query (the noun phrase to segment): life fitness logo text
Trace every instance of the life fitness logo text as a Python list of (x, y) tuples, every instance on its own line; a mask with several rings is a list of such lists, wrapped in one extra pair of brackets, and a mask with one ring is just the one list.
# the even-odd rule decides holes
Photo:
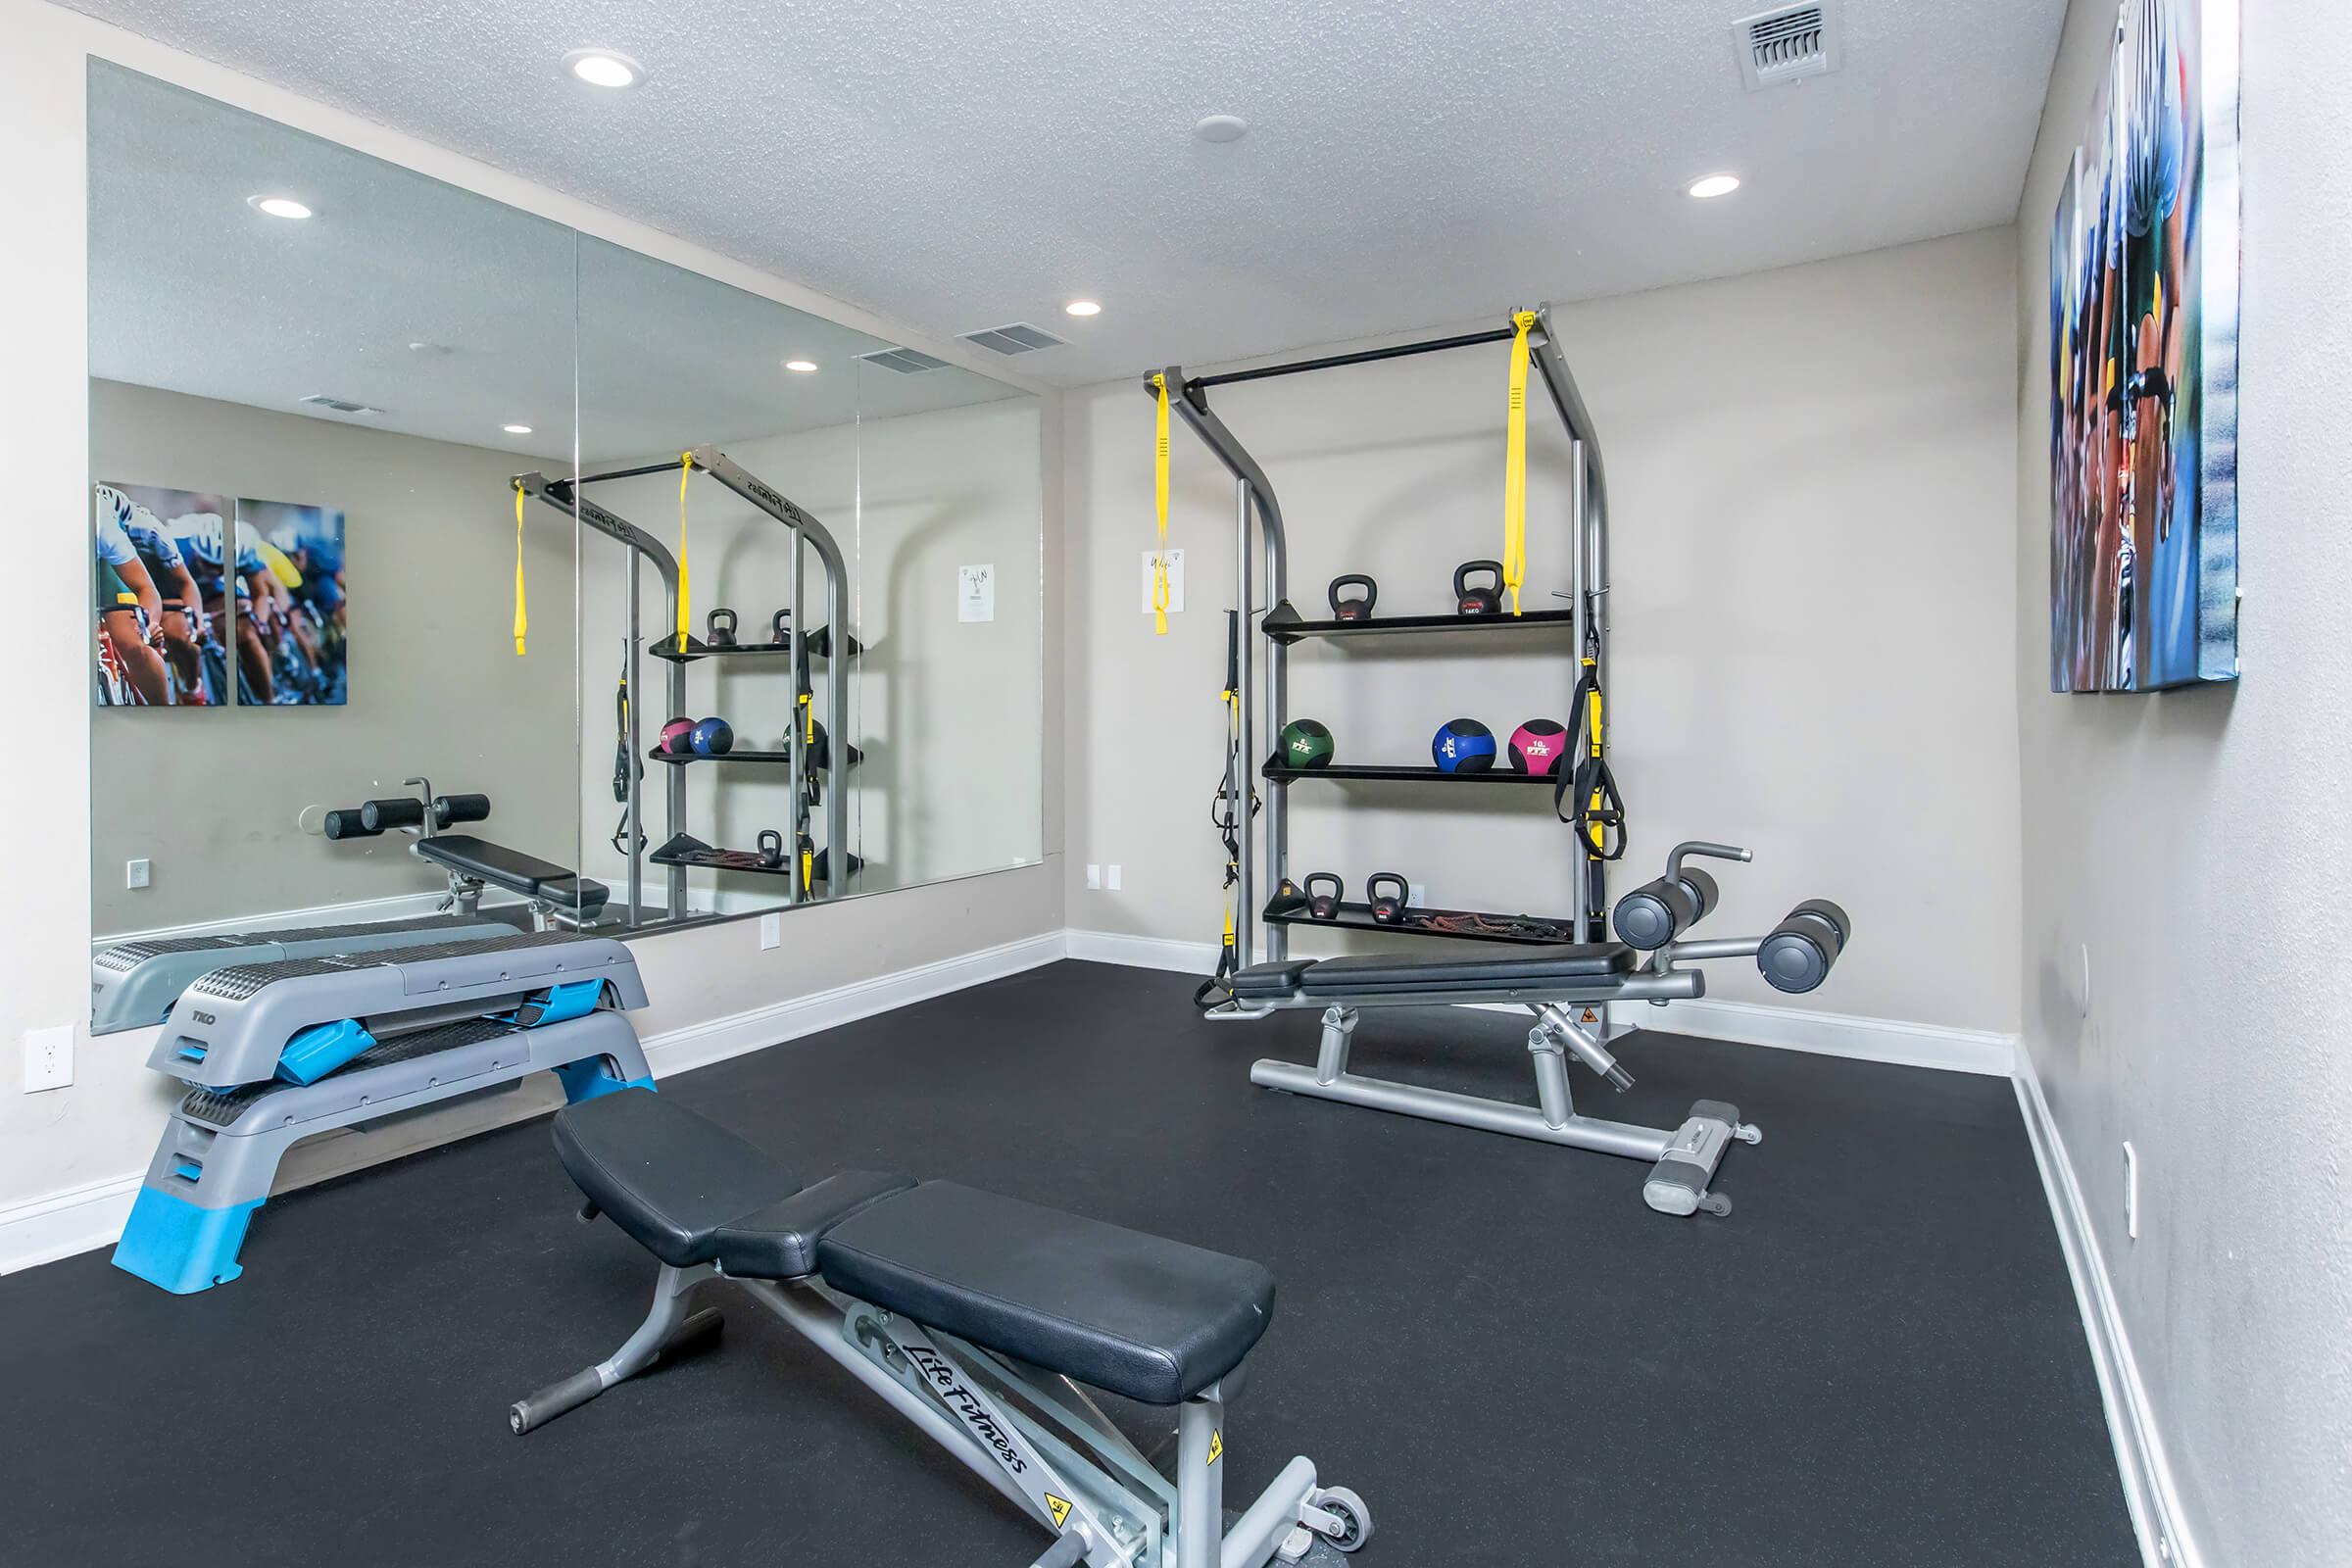
[(951, 1406), (996, 1454), (1012, 1474), (1023, 1475), (1028, 1467), (1006, 1433), (1001, 1428), (979, 1396), (964, 1385), (952, 1362), (926, 1348), (903, 1347), (922, 1375), (932, 1385), (942, 1400)]

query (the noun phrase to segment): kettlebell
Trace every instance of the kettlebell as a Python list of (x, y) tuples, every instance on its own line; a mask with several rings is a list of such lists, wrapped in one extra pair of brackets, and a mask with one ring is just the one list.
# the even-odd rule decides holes
[(757, 839), (760, 862), (765, 868), (781, 868), (785, 862), (784, 841), (780, 832), (774, 829), (763, 829), (759, 832)]
[(790, 622), (792, 614), (792, 610), (788, 607), (776, 612), (771, 620), (771, 645), (780, 647), (788, 645), (790, 640)]
[[(1369, 621), (1377, 597), (1377, 584), (1371, 576), (1362, 574), (1345, 574), (1332, 579), (1327, 594), (1334, 619), (1343, 622)], [(1341, 589), (1358, 585), (1364, 590), (1361, 597), (1343, 598)]]
[[(1365, 885), (1372, 917), (1376, 922), (1391, 925), (1401, 924), (1409, 903), (1410, 884), (1400, 875), (1390, 871), (1372, 874)], [(1383, 893), (1384, 887), (1393, 888), (1393, 893)]]
[(713, 715), (692, 725), (688, 743), (693, 754), (698, 756), (712, 757), (723, 755), (731, 751), (734, 737), (730, 725), (722, 718)]
[(711, 648), (732, 648), (737, 646), (737, 614), (733, 610), (721, 607), (709, 611), (705, 643)]
[[(1493, 560), (1474, 560), (1458, 565), (1452, 579), (1457, 605), (1457, 613), (1463, 615), (1484, 615), (1500, 613), (1504, 571), (1500, 563)], [(1471, 575), (1480, 573), (1491, 574), (1494, 579), (1493, 586), (1473, 588), (1466, 581)]]
[[(1307, 911), (1312, 919), (1329, 920), (1337, 917), (1339, 906), (1344, 896), (1344, 882), (1338, 874), (1327, 872), (1314, 872), (1305, 877)], [(1317, 892), (1318, 884), (1329, 884), (1329, 892)]]
[(691, 736), (695, 726), (695, 720), (681, 716), (665, 721), (662, 728), (658, 749), (665, 755), (688, 755), (692, 753)]

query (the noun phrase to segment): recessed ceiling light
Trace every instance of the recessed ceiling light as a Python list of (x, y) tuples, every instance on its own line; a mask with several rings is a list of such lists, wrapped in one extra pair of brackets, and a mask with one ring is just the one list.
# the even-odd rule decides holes
[(303, 203), (290, 197), (263, 193), (248, 197), (248, 205), (265, 215), (287, 220), (305, 220), (313, 217), (313, 210)]
[(1726, 173), (1718, 173), (1699, 178), (1687, 187), (1687, 193), (1692, 198), (1704, 200), (1722, 197), (1739, 189), (1741, 183), (1739, 177)]
[(1248, 122), (1240, 117), (1226, 114), (1204, 117), (1195, 126), (1195, 135), (1201, 141), (1220, 144), (1239, 141), (1250, 129)]
[(1082, 318), (1098, 316), (1103, 308), (1096, 301), (1082, 299), (1069, 302), (1064, 308), (1069, 316)]
[(527, 424), (515, 423), (507, 423), (502, 428), (506, 434), (520, 436), (533, 434), (533, 427)]
[(625, 88), (637, 85), (645, 76), (644, 67), (630, 57), (606, 48), (584, 48), (571, 51), (564, 57), (564, 65), (575, 77), (588, 84), (604, 88)]
[(814, 362), (803, 359), (794, 359), (784, 362), (784, 367), (787, 370), (799, 373), (808, 373), (816, 371), (818, 367)]

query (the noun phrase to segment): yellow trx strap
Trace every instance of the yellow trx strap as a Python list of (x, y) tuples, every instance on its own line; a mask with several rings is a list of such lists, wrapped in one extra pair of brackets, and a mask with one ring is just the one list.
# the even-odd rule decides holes
[(812, 747), (815, 739), (812, 701), (812, 693), (804, 691), (799, 698), (799, 703), (803, 711), (804, 725), (804, 746)]
[(678, 557), (678, 581), (676, 636), (679, 649), (684, 651), (690, 635), (691, 612), (690, 606), (691, 592), (687, 522), (687, 487), (694, 465), (691, 451), (681, 453), (681, 470), (678, 495), (680, 527)]
[(515, 533), (514, 604), (513, 626), (513, 636), (517, 657), (524, 657), (527, 625), (526, 584), (523, 558), (523, 536), (525, 493), (518, 483), (514, 488)]
[[(1588, 756), (1596, 762), (1604, 757), (1604, 700), (1597, 678), (1597, 662), (1588, 655), (1582, 662), (1587, 672), (1589, 748)], [(1606, 826), (1597, 819), (1606, 808), (1605, 793), (1597, 777), (1587, 804), (1586, 836), (1592, 852), (1597, 855), (1606, 853)]]
[(1511, 614), (1520, 615), (1520, 592), (1526, 573), (1525, 529), (1526, 496), (1526, 404), (1530, 350), (1529, 333), (1539, 318), (1533, 311), (1519, 311), (1512, 318), (1515, 328), (1510, 360), (1506, 445), (1504, 542), (1502, 560), (1503, 586), (1509, 591)]
[(1169, 419), (1169, 392), (1164, 374), (1154, 374), (1152, 379), (1156, 394), (1154, 479), (1157, 540), (1157, 553), (1154, 563), (1153, 605), (1156, 635), (1165, 635), (1168, 629), (1166, 612), (1170, 595), (1166, 559), (1169, 490), (1170, 440)]

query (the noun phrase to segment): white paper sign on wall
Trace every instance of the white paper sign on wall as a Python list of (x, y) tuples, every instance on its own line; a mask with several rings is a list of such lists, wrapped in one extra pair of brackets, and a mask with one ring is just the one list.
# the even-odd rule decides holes
[[(1183, 571), (1185, 551), (1179, 547), (1166, 551), (1168, 589), (1168, 601), (1166, 608), (1169, 612), (1181, 612), (1184, 606)], [(1142, 552), (1142, 587), (1141, 610), (1148, 614), (1154, 611), (1154, 567), (1160, 554), (1155, 551)]]
[(994, 620), (994, 564), (961, 565), (958, 569), (958, 618), (960, 622), (986, 622)]

